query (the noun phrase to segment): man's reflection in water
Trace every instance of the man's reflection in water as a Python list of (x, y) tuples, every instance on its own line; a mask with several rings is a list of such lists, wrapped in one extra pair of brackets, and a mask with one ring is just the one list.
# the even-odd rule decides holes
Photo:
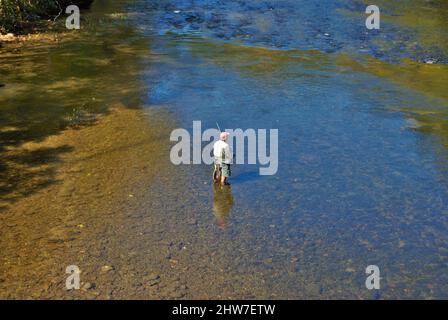
[(234, 201), (230, 185), (224, 185), (224, 186), (214, 183), (214, 195), (213, 212), (216, 217), (218, 228), (225, 229), (227, 224), (227, 220), (234, 203)]

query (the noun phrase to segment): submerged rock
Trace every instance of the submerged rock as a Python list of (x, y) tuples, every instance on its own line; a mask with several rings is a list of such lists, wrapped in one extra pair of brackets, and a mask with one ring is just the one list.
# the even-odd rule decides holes
[(82, 289), (85, 290), (89, 290), (93, 288), (94, 288), (95, 285), (89, 282), (87, 282), (83, 285)]
[(149, 275), (148, 275), (147, 279), (150, 280), (155, 280), (160, 278), (161, 277), (157, 274), (153, 273)]
[(424, 62), (427, 64), (435, 64), (437, 61), (433, 59), (426, 59)]
[(0, 34), (0, 41), (4, 41), (7, 42), (16, 40), (16, 38), (14, 34), (12, 33), (8, 33), (6, 34)]
[(147, 285), (151, 287), (156, 285), (160, 283), (161, 280), (159, 275), (154, 273), (155, 274), (150, 274), (150, 275), (144, 278), (144, 282), (148, 284)]
[(111, 271), (115, 270), (114, 269), (114, 267), (112, 266), (106, 265), (101, 267), (101, 272), (105, 273)]

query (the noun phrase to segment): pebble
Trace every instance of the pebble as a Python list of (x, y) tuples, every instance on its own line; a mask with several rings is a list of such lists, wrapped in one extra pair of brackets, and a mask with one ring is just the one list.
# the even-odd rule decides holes
[(159, 275), (155, 274), (153, 274), (149, 276), (146, 280), (148, 285), (150, 286), (154, 286), (160, 283), (161, 280)]
[(86, 282), (83, 286), (84, 291), (85, 290), (88, 290), (92, 288), (93, 288), (93, 286), (90, 282)]
[(150, 280), (148, 283), (149, 286), (154, 286), (160, 283), (160, 279), (155, 279), (157, 280)]
[(197, 220), (195, 219), (191, 219), (186, 223), (189, 225), (193, 225), (197, 224)]
[(101, 272), (104, 272), (102, 273), (108, 272), (114, 270), (114, 268), (115, 267), (106, 265), (101, 267)]
[(160, 278), (161, 277), (157, 274), (153, 273), (151, 274), (146, 278), (149, 280), (155, 280)]
[(15, 37), (13, 33), (7, 33), (6, 35), (0, 34), (0, 40), (3, 41), (11, 41), (15, 39)]
[(172, 241), (163, 240), (160, 242), (162, 245), (171, 246), (174, 244)]

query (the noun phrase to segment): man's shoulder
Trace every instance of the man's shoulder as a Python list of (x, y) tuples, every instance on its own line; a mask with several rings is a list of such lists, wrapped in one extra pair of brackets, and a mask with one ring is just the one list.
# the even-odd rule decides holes
[(216, 141), (214, 144), (214, 147), (221, 147), (223, 148), (231, 146), (226, 142), (221, 140), (218, 140), (220, 141)]

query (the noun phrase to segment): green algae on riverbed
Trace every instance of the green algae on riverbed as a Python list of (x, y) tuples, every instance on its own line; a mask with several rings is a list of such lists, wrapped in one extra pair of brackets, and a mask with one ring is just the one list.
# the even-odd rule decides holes
[[(374, 3), (380, 8), (382, 13), (381, 17), (385, 22), (398, 25), (402, 27), (410, 28), (416, 35), (415, 41), (408, 41), (407, 45), (407, 49), (412, 50), (417, 45), (423, 46), (430, 49), (439, 48), (446, 52), (448, 49), (448, 35), (445, 33), (448, 28), (448, 2), (441, 0), (432, 1), (418, 0), (394, 1), (380, 0)], [(367, 4), (372, 4), (368, 1), (363, 1)]]
[(409, 117), (417, 122), (410, 125), (410, 129), (415, 129), (425, 133), (430, 133), (440, 138), (444, 147), (448, 149), (448, 127), (447, 123), (448, 119), (448, 66), (445, 64), (433, 64), (419, 63), (408, 59), (404, 60), (399, 63), (388, 63), (371, 57), (359, 56), (355, 58), (347, 55), (339, 55), (337, 61), (340, 66), (349, 68), (357, 72), (364, 72), (390, 81), (401, 86), (408, 88), (428, 97), (428, 104), (417, 106), (401, 105), (391, 106), (390, 111), (404, 112)]
[(235, 43), (224, 43), (198, 38), (193, 38), (185, 43), (191, 45), (191, 51), (193, 55), (204, 58), (213, 63), (226, 68), (231, 68), (245, 72), (250, 76), (265, 76), (269, 74), (282, 72), (282, 77), (295, 76), (300, 76), (300, 74), (292, 74), (288, 72), (288, 68), (292, 65), (299, 65), (306, 69), (316, 69), (325, 67), (331, 60), (331, 56), (318, 51), (306, 50), (278, 50), (246, 45)]
[(448, 93), (446, 89), (448, 86), (448, 66), (444, 64), (430, 64), (420, 63), (407, 59), (403, 60), (399, 63), (389, 63), (367, 56), (361, 56), (351, 57), (347, 55), (339, 55), (337, 61), (341, 66), (348, 67), (355, 71), (368, 73), (383, 78), (385, 78), (398, 84), (419, 92), (430, 97), (442, 99), (448, 103)]

